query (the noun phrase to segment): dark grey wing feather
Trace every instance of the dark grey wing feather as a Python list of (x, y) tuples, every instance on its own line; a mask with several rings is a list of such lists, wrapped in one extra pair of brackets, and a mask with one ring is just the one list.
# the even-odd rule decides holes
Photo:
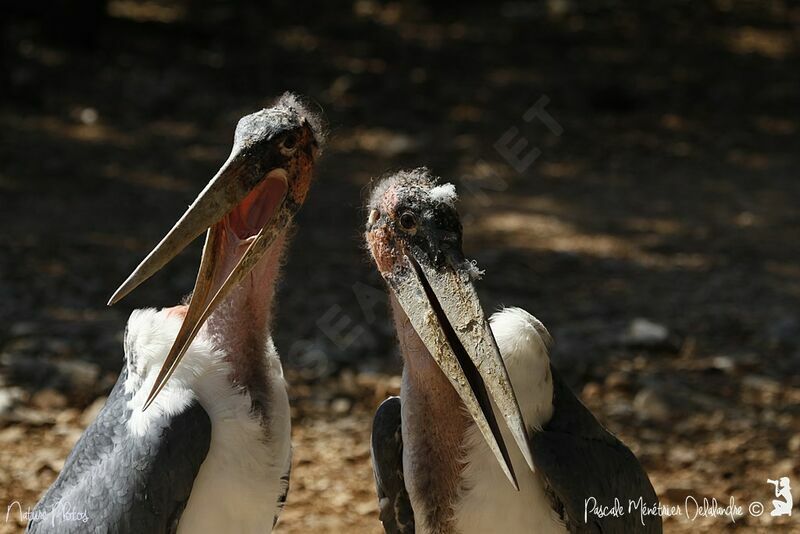
[(162, 416), (154, 421), (153, 428), (144, 437), (134, 437), (129, 433), (127, 423), (132, 413), (128, 405), (130, 397), (123, 388), (128, 372), (124, 368), (103, 409), (81, 437), (67, 459), (61, 473), (36, 506), (27, 532), (36, 533), (174, 533), (190, 494), (195, 477), (208, 451), (211, 433), (210, 419), (203, 408), (195, 401), (180, 413), (173, 416)]
[(402, 458), (403, 450), (401, 427), (401, 403), (399, 397), (389, 397), (377, 409), (373, 423), (371, 446), (371, 452), (379, 502), (380, 518), (387, 534), (413, 534), (415, 530), (413, 511), (404, 481)]
[[(658, 504), (658, 498), (646, 473), (633, 453), (620, 441), (603, 427), (576, 397), (551, 366), (554, 386), (554, 415), (541, 431), (533, 431), (532, 440), (534, 465), (544, 479), (554, 508), (564, 518), (571, 533), (662, 533), (661, 516), (644, 514), (643, 520), (638, 508), (628, 509), (629, 500), (643, 503), (650, 509)], [(593, 497), (602, 505), (613, 506), (616, 497), (624, 509), (624, 514), (618, 517), (609, 516), (600, 519), (590, 513), (584, 522), (584, 508), (587, 500)]]

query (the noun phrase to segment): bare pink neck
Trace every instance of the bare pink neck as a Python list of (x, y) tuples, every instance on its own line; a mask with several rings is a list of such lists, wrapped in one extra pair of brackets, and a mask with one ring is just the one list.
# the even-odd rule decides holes
[(402, 431), (404, 446), (404, 470), (409, 491), (419, 496), (426, 504), (426, 524), (437, 532), (448, 532), (453, 528), (452, 505), (457, 497), (463, 464), (463, 454), (462, 445), (465, 432), (471, 422), (466, 413), (462, 402), (447, 378), (438, 366), (414, 329), (404, 311), (392, 295), (391, 301), (396, 328), (404, 361), (403, 377), (401, 389), (402, 405)]
[(258, 380), (258, 374), (264, 370), (264, 358), (270, 336), (273, 303), (277, 280), (279, 275), (286, 240), (285, 232), (278, 236), (272, 245), (252, 270), (214, 311), (208, 319), (206, 328), (216, 346), (225, 350), (227, 359), (232, 362), (235, 375), (232, 380), (239, 383), (248, 384)]

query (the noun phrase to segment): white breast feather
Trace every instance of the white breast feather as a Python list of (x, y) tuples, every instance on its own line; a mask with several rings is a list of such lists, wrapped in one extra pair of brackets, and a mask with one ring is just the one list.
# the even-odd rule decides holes
[[(466, 464), (464, 471), (462, 496), (455, 505), (455, 516), (459, 533), (465, 534), (481, 534), (496, 532), (505, 534), (556, 533), (562, 534), (568, 532), (557, 514), (552, 510), (538, 475), (530, 471), (499, 411), (495, 407), (495, 414), (514, 466), (520, 488), (519, 492), (515, 491), (502, 471), (479, 430), (473, 425), (465, 436)], [(552, 416), (552, 401), (553, 387), (549, 369), (548, 349), (550, 338), (544, 326), (534, 317), (521, 308), (507, 308), (491, 316), (490, 324), (507, 368), (527, 427), (531, 429), (540, 429)]]
[(251, 413), (251, 398), (244, 390), (232, 388), (229, 380), (230, 368), (223, 351), (215, 347), (202, 330), (192, 343), (181, 363), (151, 406), (143, 413), (141, 408), (181, 325), (181, 318), (164, 310), (134, 310), (129, 320), (125, 343), (129, 374), (125, 390), (135, 393), (130, 403), (133, 413), (128, 424), (134, 436), (148, 431), (153, 415), (160, 413), (178, 413), (196, 398), (209, 415), (213, 427), (209, 451), (195, 480), (191, 495), (179, 524), (178, 533), (270, 532), (277, 510), (279, 497), (286, 488), (281, 478), (288, 471), (291, 459), (290, 416), (287, 391), (279, 359), (270, 338), (264, 357), (267, 361), (270, 401), (268, 419), (271, 423), (267, 440), (259, 418)]

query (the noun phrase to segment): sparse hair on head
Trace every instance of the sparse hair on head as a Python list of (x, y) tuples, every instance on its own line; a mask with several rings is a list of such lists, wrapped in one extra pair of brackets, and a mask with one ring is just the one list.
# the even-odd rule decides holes
[(367, 204), (368, 209), (378, 208), (381, 201), (388, 190), (406, 188), (419, 190), (426, 193), (431, 200), (444, 203), (454, 208), (457, 200), (457, 194), (454, 186), (450, 183), (440, 184), (440, 178), (433, 175), (427, 167), (420, 167), (415, 169), (402, 170), (379, 179), (370, 194)]
[(288, 91), (280, 96), (274, 104), (274, 107), (280, 107), (293, 110), (306, 120), (311, 127), (318, 145), (322, 149), (325, 143), (328, 133), (328, 128), (323, 118), (321, 111), (317, 112), (310, 111), (312, 107), (319, 107), (314, 105), (309, 99)]

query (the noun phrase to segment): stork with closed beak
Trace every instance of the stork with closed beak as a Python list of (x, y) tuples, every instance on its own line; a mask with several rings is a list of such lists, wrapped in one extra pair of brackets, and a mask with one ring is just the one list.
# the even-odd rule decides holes
[[(231, 156), (171, 230), (111, 297), (111, 305), (159, 270), (204, 231), (206, 238), (196, 283), (188, 304), (159, 310), (136, 310), (130, 316), (125, 337), (125, 365), (104, 407), (74, 447), (56, 480), (38, 504), (28, 528), (29, 532), (68, 533), (72, 532), (159, 533), (261, 533), (271, 531), (287, 495), (291, 456), (289, 403), (282, 368), (271, 334), (272, 302), (289, 228), (308, 191), (322, 135), (320, 121), (295, 96), (287, 93), (274, 106), (241, 118), (237, 126)], [(85, 521), (75, 521), (66, 511), (80, 512)]]
[[(378, 183), (369, 199), (366, 241), (372, 256), (389, 289), (392, 310), (404, 363), (400, 397), (389, 398), (378, 408), (373, 425), (372, 454), (382, 520), (386, 533), (448, 534), (601, 532), (608, 533), (661, 532), (661, 518), (627, 507), (630, 499), (651, 509), (659, 503), (649, 479), (632, 452), (600, 424), (567, 387), (549, 361), (550, 336), (541, 322), (520, 308), (507, 308), (486, 319), (472, 283), (482, 274), (462, 253), (462, 226), (455, 208), (456, 192), (451, 184), (438, 185), (426, 169), (398, 173)], [(615, 517), (592, 513), (592, 503), (612, 507), (617, 497), (626, 512)]]

